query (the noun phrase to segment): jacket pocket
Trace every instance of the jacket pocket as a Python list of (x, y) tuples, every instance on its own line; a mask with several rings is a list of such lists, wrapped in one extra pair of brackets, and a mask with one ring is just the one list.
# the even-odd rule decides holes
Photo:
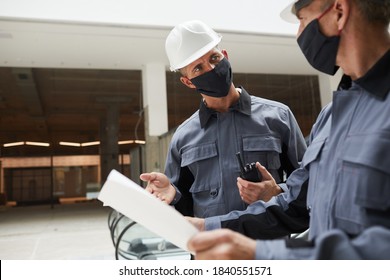
[(280, 139), (274, 136), (270, 135), (249, 135), (247, 136), (243, 136), (242, 140), (243, 146), (244, 157), (245, 163), (250, 163), (258, 161), (268, 169), (272, 169), (276, 170), (280, 168), (281, 164), (279, 154), (282, 152), (281, 141)]
[(212, 143), (205, 143), (194, 146), (188, 147), (182, 152), (182, 158), (181, 167), (188, 167), (194, 177), (194, 181), (189, 190), (192, 195), (194, 210), (194, 215), (197, 217), (205, 217), (225, 214), (225, 207), (223, 201), (223, 196), (221, 192), (219, 170), (217, 146), (214, 142)]
[(335, 209), (335, 213), (340, 223), (357, 232), (363, 227), (370, 225), (370, 219), (367, 215), (368, 211), (379, 215), (390, 209), (390, 134), (386, 132), (377, 134), (349, 136), (346, 140), (344, 152), (342, 156), (342, 169), (338, 181), (338, 185)]
[(191, 187), (190, 192), (197, 193), (210, 190), (212, 186), (219, 187), (220, 183), (220, 169), (219, 169), (217, 148), (215, 143), (204, 143), (206, 144), (201, 144), (187, 148), (182, 154), (182, 158), (181, 167), (188, 167), (188, 168), (194, 177), (194, 181)]
[(220, 193), (221, 189), (219, 185), (214, 185), (206, 184), (198, 185), (194, 184), (190, 189), (193, 198), (194, 204), (194, 215), (197, 217), (201, 217), (205, 218), (206, 217), (226, 214), (225, 207), (223, 200), (223, 195)]

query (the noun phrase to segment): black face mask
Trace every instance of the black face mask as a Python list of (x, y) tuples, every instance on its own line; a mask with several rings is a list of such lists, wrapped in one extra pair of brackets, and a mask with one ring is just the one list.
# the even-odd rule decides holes
[(201, 75), (190, 80), (195, 86), (198, 93), (213, 97), (225, 97), (228, 93), (232, 83), (232, 72), (231, 67), (229, 61), (224, 57), (215, 67), (214, 69)]
[(327, 37), (320, 32), (319, 27), (319, 23), (318, 18), (309, 23), (298, 38), (298, 44), (301, 50), (310, 64), (316, 69), (322, 72), (330, 75), (334, 75), (337, 71), (339, 67), (335, 65), (339, 45), (340, 37), (338, 36)]

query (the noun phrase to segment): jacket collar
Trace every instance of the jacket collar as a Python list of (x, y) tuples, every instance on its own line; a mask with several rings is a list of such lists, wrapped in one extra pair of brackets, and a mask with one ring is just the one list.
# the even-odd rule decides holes
[(358, 85), (370, 93), (384, 100), (388, 94), (390, 90), (390, 51), (389, 49), (376, 64), (362, 77), (354, 81)]
[[(240, 93), (240, 97), (237, 103), (232, 105), (229, 110), (237, 111), (246, 115), (251, 115), (251, 98), (250, 96), (244, 88), (240, 87), (237, 89)], [(200, 104), (199, 113), (201, 128), (204, 128), (212, 116), (217, 116), (218, 112), (212, 109), (208, 108), (204, 102), (203, 103), (203, 99)]]

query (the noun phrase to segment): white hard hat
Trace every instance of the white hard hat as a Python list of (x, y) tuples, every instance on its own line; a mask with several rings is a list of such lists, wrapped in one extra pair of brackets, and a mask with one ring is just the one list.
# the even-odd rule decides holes
[(282, 19), (288, 22), (293, 23), (298, 23), (299, 21), (296, 14), (298, 10), (310, 4), (313, 0), (292, 0), (290, 4), (285, 8), (281, 11), (280, 15)]
[(171, 72), (182, 68), (188, 65), (205, 54), (217, 45), (221, 40), (222, 36), (218, 34), (212, 29), (204, 23), (198, 20), (193, 20), (177, 25), (169, 34), (166, 40), (165, 47), (170, 64)]

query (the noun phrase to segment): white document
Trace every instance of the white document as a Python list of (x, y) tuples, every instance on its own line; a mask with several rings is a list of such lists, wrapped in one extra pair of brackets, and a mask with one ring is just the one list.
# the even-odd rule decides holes
[(178, 247), (188, 251), (187, 244), (190, 238), (199, 231), (194, 226), (184, 218), (184, 216), (172, 207), (163, 202), (145, 190), (140, 186), (116, 170), (112, 170), (109, 175), (99, 194), (98, 199), (103, 202), (103, 206), (109, 206), (163, 238), (172, 243)]

